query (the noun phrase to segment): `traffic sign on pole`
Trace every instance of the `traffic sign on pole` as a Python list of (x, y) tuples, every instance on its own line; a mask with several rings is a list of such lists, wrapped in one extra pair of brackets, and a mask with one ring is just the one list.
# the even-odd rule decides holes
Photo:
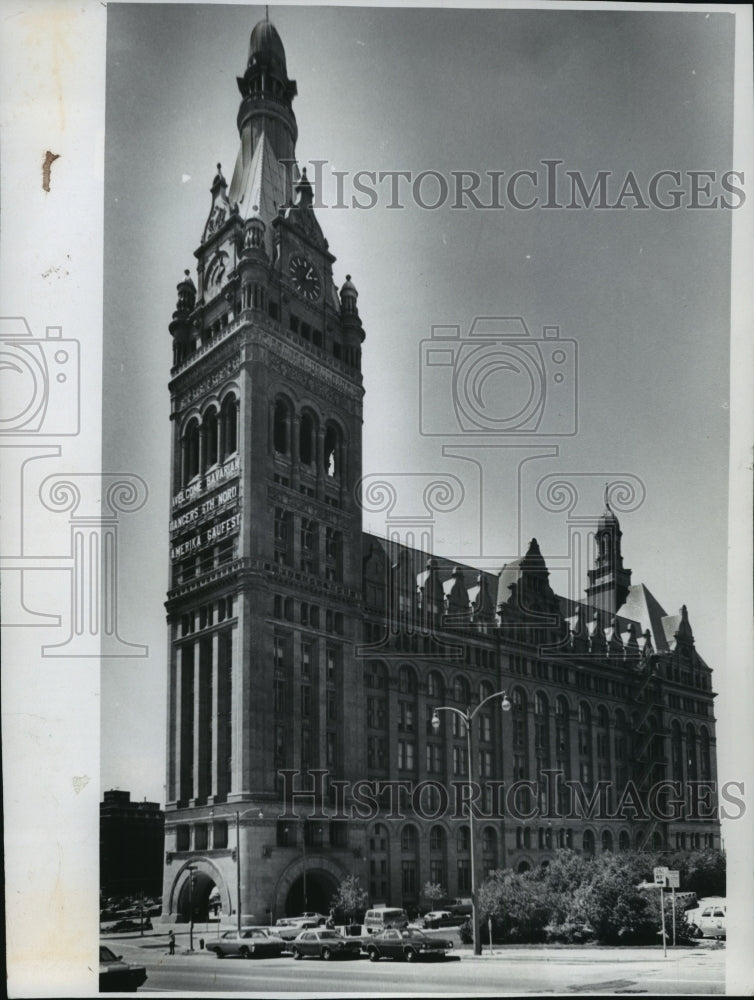
[(655, 885), (663, 886), (664, 887), (666, 883), (666, 878), (668, 871), (667, 867), (661, 866), (653, 868), (654, 880)]

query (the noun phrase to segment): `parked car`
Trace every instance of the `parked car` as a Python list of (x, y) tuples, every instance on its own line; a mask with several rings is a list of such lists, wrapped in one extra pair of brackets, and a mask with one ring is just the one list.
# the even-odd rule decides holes
[(286, 942), (278, 935), (263, 927), (243, 928), (239, 934), (237, 930), (225, 931), (219, 938), (206, 941), (205, 950), (213, 953), (219, 958), (230, 956), (238, 956), (242, 958), (261, 957), (279, 957), (286, 946)]
[(279, 918), (276, 922), (274, 931), (286, 941), (291, 941), (303, 930), (323, 925), (328, 919), (320, 914), (310, 913), (292, 917)]
[(401, 929), (389, 928), (381, 932), (374, 934), (364, 946), (370, 961), (377, 961), (383, 957), (409, 961), (410, 962), (426, 958), (444, 956), (447, 951), (454, 947), (451, 941), (424, 934), (421, 930), (410, 928)]
[(134, 992), (147, 980), (147, 973), (144, 966), (133, 965), (122, 960), (122, 956), (116, 956), (109, 947), (100, 944), (99, 953), (99, 992)]
[(436, 928), (446, 926), (456, 926), (464, 921), (465, 917), (460, 917), (447, 910), (436, 910), (425, 914), (423, 923), (425, 928)]
[(409, 921), (407, 913), (404, 909), (385, 907), (378, 907), (367, 911), (364, 920), (364, 926), (369, 934), (381, 931), (388, 927), (404, 927), (408, 925)]
[(726, 899), (713, 900), (707, 899), (700, 901), (699, 907), (686, 911), (686, 918), (689, 924), (695, 925), (697, 936), (725, 939), (727, 935), (726, 923), (727, 909)]
[(338, 958), (359, 958), (361, 953), (361, 945), (359, 940), (344, 937), (335, 930), (318, 928), (303, 930), (295, 939), (292, 945), (291, 950), (295, 959), (300, 959), (306, 957), (317, 957), (327, 960)]
[(122, 919), (108, 926), (101, 927), (101, 933), (119, 933), (143, 930), (149, 930), (154, 929), (150, 917), (145, 917), (143, 921), (128, 919)]

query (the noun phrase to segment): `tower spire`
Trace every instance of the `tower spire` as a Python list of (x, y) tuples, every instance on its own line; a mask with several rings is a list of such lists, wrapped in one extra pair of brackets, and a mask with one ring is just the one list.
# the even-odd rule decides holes
[(624, 568), (621, 547), (622, 534), (619, 522), (609, 503), (609, 483), (605, 483), (604, 494), (605, 510), (599, 519), (594, 537), (595, 544), (594, 567), (587, 572), (589, 584), (586, 591), (589, 602), (611, 615), (615, 615), (626, 601), (630, 586), (631, 571)]

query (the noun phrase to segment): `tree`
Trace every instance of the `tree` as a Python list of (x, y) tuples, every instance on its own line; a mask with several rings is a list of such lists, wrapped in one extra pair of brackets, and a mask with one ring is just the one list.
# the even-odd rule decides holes
[(423, 896), (431, 902), (433, 912), (435, 903), (446, 896), (445, 891), (440, 883), (429, 881), (425, 883), (423, 890)]
[(368, 892), (361, 888), (358, 876), (352, 874), (346, 877), (339, 885), (336, 893), (332, 899), (331, 904), (334, 909), (342, 909), (350, 919), (351, 924), (355, 921), (356, 913), (366, 907), (368, 900)]
[(656, 940), (657, 926), (651, 912), (647, 893), (636, 886), (633, 864), (627, 859), (607, 854), (591, 861), (591, 879), (576, 892), (574, 900), (576, 909), (582, 913), (592, 928), (598, 941), (604, 944), (625, 944)]

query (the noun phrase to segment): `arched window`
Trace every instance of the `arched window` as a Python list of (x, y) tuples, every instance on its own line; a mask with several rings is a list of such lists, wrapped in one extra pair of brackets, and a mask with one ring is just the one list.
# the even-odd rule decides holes
[(408, 824), (403, 827), (401, 834), (401, 849), (403, 853), (416, 853), (418, 848), (418, 837), (416, 827), (411, 824)]
[(217, 412), (214, 408), (210, 408), (204, 415), (202, 426), (202, 433), (204, 440), (204, 472), (208, 468), (216, 464), (218, 460), (218, 439), (219, 429)]
[(711, 765), (710, 742), (709, 733), (706, 726), (702, 726), (700, 732), (700, 762), (701, 780), (704, 781), (711, 779)]
[(470, 831), (468, 826), (462, 824), (457, 831), (457, 853), (468, 853), (470, 850)]
[(342, 472), (341, 468), (342, 462), (341, 451), (341, 436), (338, 430), (334, 425), (330, 424), (326, 429), (324, 441), (324, 449), (323, 464), (326, 475), (330, 478), (339, 478)]
[(279, 399), (275, 402), (274, 413), (273, 436), (273, 444), (274, 450), (277, 454), (286, 455), (290, 454), (290, 410), (288, 405), (283, 399)]
[(185, 431), (183, 441), (184, 463), (184, 483), (187, 483), (199, 474), (200, 470), (199, 463), (200, 446), (199, 445), (200, 437), (199, 422), (195, 417), (188, 424)]
[(673, 720), (671, 727), (671, 758), (672, 780), (683, 782), (683, 738), (680, 724), (677, 720)]
[(406, 694), (415, 695), (417, 690), (416, 674), (411, 667), (404, 665), (399, 668), (399, 690), (401, 694)]
[(431, 828), (429, 841), (430, 851), (433, 852), (440, 852), (444, 850), (445, 844), (445, 831), (441, 826), (436, 825)]
[(630, 834), (624, 830), (619, 833), (619, 848), (622, 852), (630, 849)]
[(497, 850), (497, 834), (493, 827), (487, 826), (483, 829), (482, 838), (482, 851), (483, 855), (496, 856)]
[(695, 728), (692, 724), (688, 724), (686, 732), (688, 770), (687, 776), (689, 781), (694, 781), (698, 779), (697, 760), (697, 740)]
[(238, 448), (238, 404), (235, 396), (229, 395), (224, 399), (221, 409), (221, 460), (223, 461), (228, 457), (236, 452)]
[(301, 415), (299, 431), (299, 458), (302, 464), (311, 465), (314, 459), (315, 425), (314, 419), (310, 414), (305, 412)]
[(388, 849), (388, 832), (387, 828), (384, 824), (376, 823), (370, 835), (370, 853), (385, 853)]
[(582, 845), (584, 854), (589, 855), (593, 855), (595, 852), (595, 845), (594, 834), (589, 830), (585, 830), (583, 834)]
[(444, 697), (444, 685), (442, 676), (438, 673), (433, 671), (429, 673), (427, 681), (427, 691), (428, 697), (442, 700)]
[(519, 687), (514, 689), (512, 696), (512, 727), (513, 745), (523, 750), (527, 748), (527, 700), (526, 693)]
[(453, 689), (453, 700), (464, 705), (468, 705), (470, 698), (469, 684), (465, 677), (458, 674), (454, 680)]
[(537, 692), (534, 703), (535, 727), (535, 745), (538, 757), (542, 759), (543, 763), (546, 765), (549, 754), (549, 703), (545, 694)]
[(602, 852), (613, 852), (613, 838), (612, 833), (608, 830), (603, 830), (601, 838), (601, 846)]

